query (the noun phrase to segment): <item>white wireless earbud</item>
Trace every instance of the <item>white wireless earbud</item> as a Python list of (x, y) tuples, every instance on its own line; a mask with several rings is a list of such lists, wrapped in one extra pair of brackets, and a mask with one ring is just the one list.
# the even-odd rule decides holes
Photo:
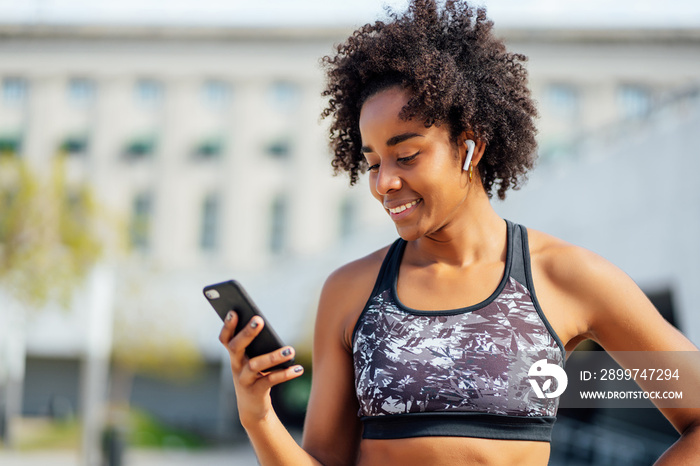
[(475, 148), (475, 142), (472, 140), (466, 140), (465, 143), (468, 149), (467, 155), (463, 168), (463, 170), (468, 170), (470, 165)]

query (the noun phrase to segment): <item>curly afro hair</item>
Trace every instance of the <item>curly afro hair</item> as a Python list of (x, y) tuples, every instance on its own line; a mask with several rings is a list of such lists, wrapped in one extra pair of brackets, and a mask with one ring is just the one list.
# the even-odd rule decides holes
[(490, 198), (495, 190), (499, 198), (504, 200), (507, 189), (517, 189), (536, 159), (535, 122), (537, 111), (527, 86), (527, 73), (522, 63), (528, 59), (524, 55), (507, 52), (504, 43), (493, 35), (493, 22), (487, 19), (485, 9), (475, 9), (458, 0), (447, 0), (441, 8), (435, 0), (413, 0), (404, 14), (389, 11), (390, 22), (379, 21), (362, 27), (337, 48), (336, 55), (323, 57), (322, 62), (327, 70), (328, 84), (322, 95), (330, 99), (321, 117), (332, 116), (330, 135), (334, 157), (332, 164), (336, 172), (348, 171), (351, 186), (368, 167), (360, 149), (359, 115), (364, 101), (373, 94), (394, 85), (400, 85), (410, 90), (412, 96), (400, 114), (403, 119), (421, 118), (427, 126), (447, 124), (454, 141), (463, 132), (469, 132), (486, 144), (486, 151), (479, 164), (478, 173)]

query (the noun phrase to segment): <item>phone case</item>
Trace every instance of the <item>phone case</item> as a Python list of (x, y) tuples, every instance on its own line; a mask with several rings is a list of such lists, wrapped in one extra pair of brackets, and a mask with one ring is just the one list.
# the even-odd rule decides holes
[[(263, 315), (241, 285), (235, 279), (220, 283), (207, 286), (203, 290), (205, 297), (223, 321), (230, 310), (234, 310), (238, 315), (238, 320), (235, 331), (236, 334), (242, 330), (244, 326), (248, 324), (251, 318), (256, 315), (261, 316), (265, 322), (263, 329), (246, 349), (246, 355), (250, 358), (274, 351), (284, 346), (267, 319)], [(289, 360), (268, 370), (270, 371), (289, 367), (294, 365), (294, 360)]]

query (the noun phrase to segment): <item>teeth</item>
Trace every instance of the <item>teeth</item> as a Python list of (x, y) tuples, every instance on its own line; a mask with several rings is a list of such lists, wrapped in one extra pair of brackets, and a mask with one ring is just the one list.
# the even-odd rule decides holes
[(414, 201), (392, 209), (389, 209), (390, 213), (395, 214), (402, 212), (418, 203), (418, 200), (414, 200)]

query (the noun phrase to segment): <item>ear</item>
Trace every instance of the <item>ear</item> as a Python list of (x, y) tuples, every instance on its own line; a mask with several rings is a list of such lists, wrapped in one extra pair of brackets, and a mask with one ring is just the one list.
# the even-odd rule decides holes
[(459, 136), (458, 140), (461, 162), (464, 170), (468, 170), (470, 163), (476, 168), (485, 151), (485, 144), (471, 132), (464, 132)]
[(465, 161), (463, 165), (463, 170), (468, 170), (470, 165), (472, 161), (473, 155), (475, 148), (475, 143), (472, 139), (467, 139), (465, 142), (467, 149), (466, 155), (465, 157)]

